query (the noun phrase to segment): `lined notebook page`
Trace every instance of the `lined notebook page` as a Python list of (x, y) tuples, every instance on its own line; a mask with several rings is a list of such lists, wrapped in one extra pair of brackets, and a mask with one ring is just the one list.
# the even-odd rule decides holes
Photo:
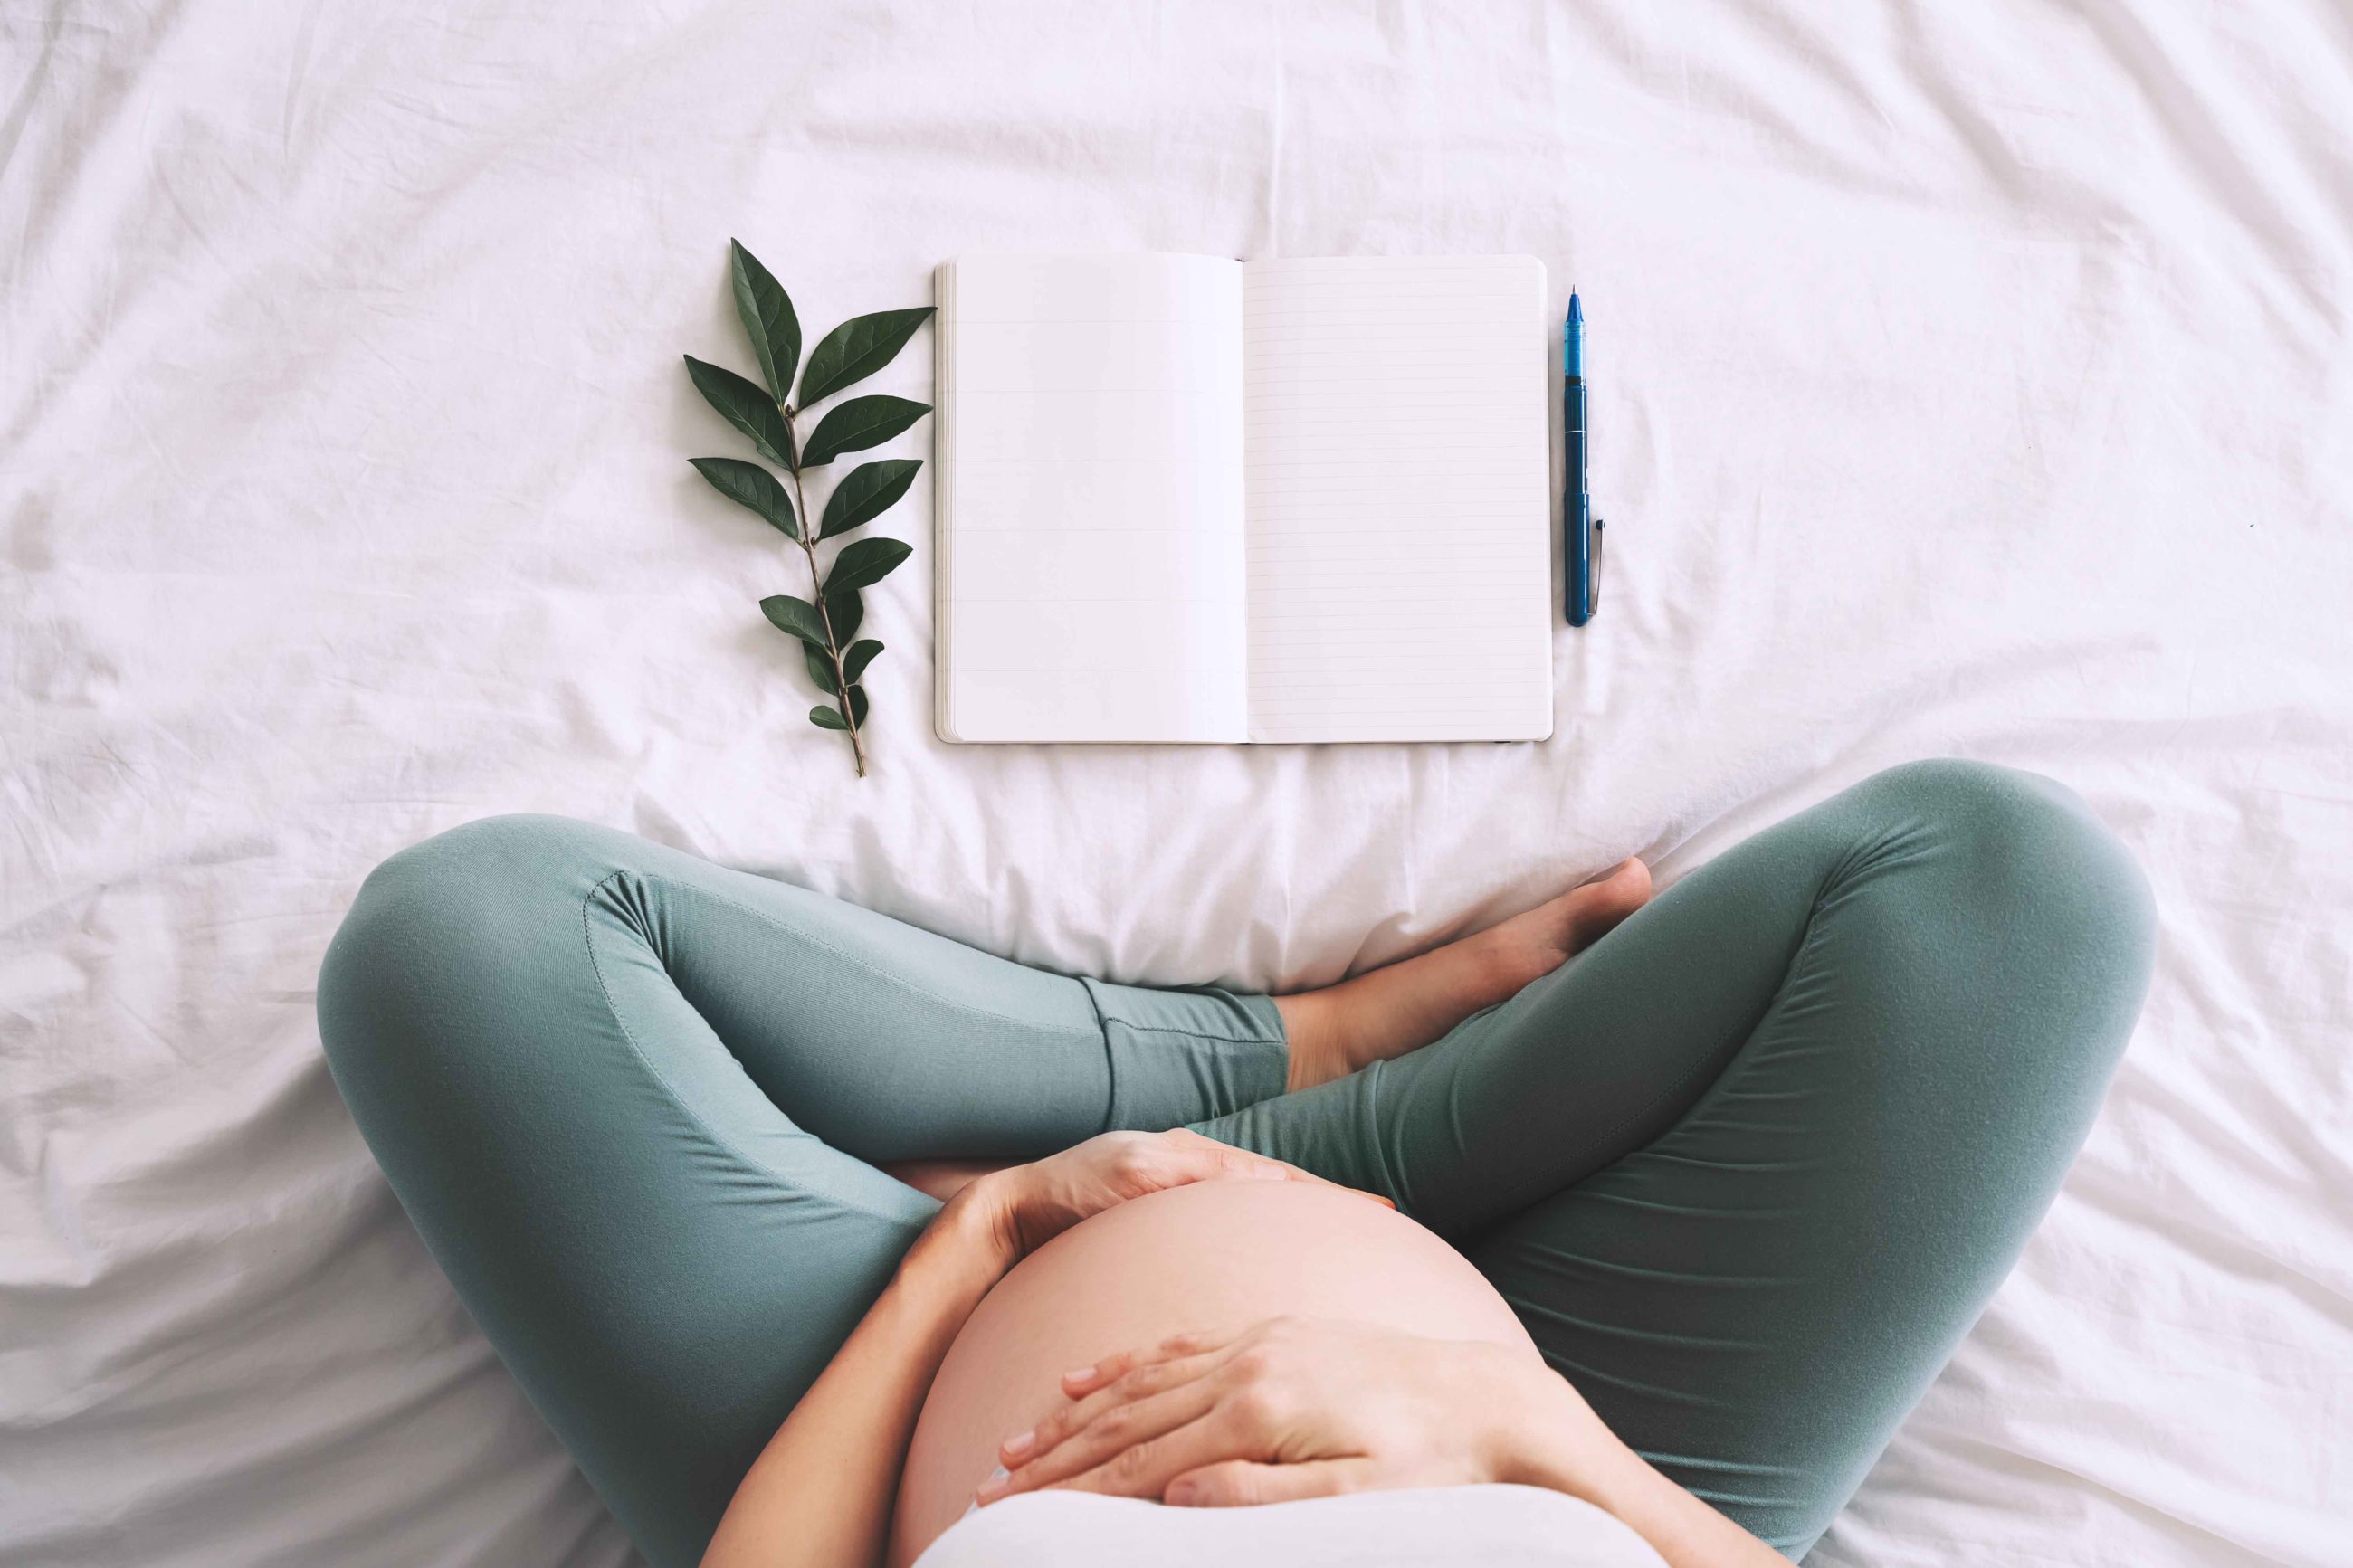
[(1270, 260), (1246, 266), (1244, 348), (1250, 739), (1267, 742), (1543, 739), (1552, 731), (1549, 365), (1544, 268), (1532, 257)]
[(1092, 257), (965, 256), (942, 269), (939, 525), (941, 733), (959, 741), (1236, 742), (1246, 737), (1240, 375), (1242, 267), (1229, 258), (1156, 255)]

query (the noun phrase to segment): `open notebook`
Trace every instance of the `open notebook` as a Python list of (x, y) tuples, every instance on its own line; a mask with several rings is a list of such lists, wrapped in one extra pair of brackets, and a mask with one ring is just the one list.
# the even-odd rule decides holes
[(1103, 257), (968, 256), (943, 266), (938, 278), (937, 728), (944, 740), (968, 742), (1271, 742), (1543, 739), (1552, 731), (1548, 384), (1551, 357), (1543, 265), (1528, 257), (1270, 260), (1148, 254)]

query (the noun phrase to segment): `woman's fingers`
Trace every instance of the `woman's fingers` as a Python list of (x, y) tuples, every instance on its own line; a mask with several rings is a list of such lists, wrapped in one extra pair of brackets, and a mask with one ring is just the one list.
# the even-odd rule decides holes
[(1180, 1128), (1157, 1135), (1172, 1146), (1219, 1162), (1211, 1174), (1252, 1175), (1264, 1179), (1272, 1177), (1321, 1185), (1356, 1194), (1395, 1210), (1397, 1204), (1387, 1196), (1339, 1184), (1298, 1166), (1228, 1145)]
[[(1082, 1215), (1153, 1193), (1203, 1181), (1224, 1180), (1287, 1181), (1294, 1178), (1291, 1168), (1282, 1163), (1209, 1140), (1172, 1132), (1157, 1134), (1113, 1133), (1090, 1142), (1103, 1143), (1100, 1159), (1090, 1168), (1082, 1164), (1072, 1172), (1083, 1179), (1090, 1176), (1103, 1184), (1092, 1201), (1081, 1195), (1074, 1205)], [(1086, 1143), (1078, 1150), (1092, 1152)]]
[(1160, 1135), (1173, 1146), (1215, 1159), (1222, 1173), (1240, 1173), (1247, 1171), (1253, 1173), (1270, 1166), (1281, 1178), (1327, 1185), (1337, 1184), (1302, 1168), (1224, 1143), (1180, 1127)]
[(1162, 1492), (1162, 1501), (1172, 1506), (1208, 1507), (1252, 1506), (1363, 1490), (1368, 1480), (1366, 1461), (1351, 1458), (1288, 1464), (1230, 1458), (1182, 1473), (1170, 1479)]
[[(1198, 1416), (1148, 1438), (1119, 1444), (1100, 1457), (1099, 1461), (1047, 1485), (1050, 1489), (1088, 1492), (1157, 1500), (1176, 1477), (1231, 1459), (1268, 1458), (1261, 1437), (1226, 1405), (1208, 1397)], [(1178, 1394), (1208, 1394), (1212, 1384), (1203, 1382), (1189, 1385)]]
[(1064, 1393), (1074, 1401), (1140, 1367), (1164, 1362), (1185, 1359), (1229, 1346), (1245, 1331), (1238, 1330), (1196, 1331), (1172, 1336), (1151, 1347), (1115, 1353), (1091, 1366), (1062, 1373), (1061, 1383)]
[[(1125, 1479), (1134, 1477), (1144, 1457), (1155, 1456), (1164, 1436), (1197, 1422), (1217, 1405), (1217, 1392), (1211, 1384), (1197, 1380), (1155, 1395), (1107, 1409), (1050, 1452), (1043, 1452), (981, 1488), (976, 1497), (983, 1505), (1007, 1494), (1067, 1484), (1103, 1469), (1117, 1473), (1098, 1479)], [(1157, 1496), (1166, 1474), (1146, 1491), (1125, 1490), (1122, 1495)], [(1081, 1489), (1108, 1490), (1110, 1486), (1094, 1485)], [(1208, 1455), (1190, 1463), (1206, 1463)]]
[(1190, 1181), (1219, 1179), (1286, 1180), (1309, 1178), (1284, 1163), (1179, 1130), (1159, 1135), (1176, 1185)]
[(900, 1166), (906, 1178), (933, 1191), (933, 1177), (958, 1177), (957, 1185), (942, 1184), (938, 1194), (983, 1205), (1013, 1262), (1083, 1219), (1138, 1197), (1198, 1182), (1237, 1179), (1334, 1184), (1284, 1163), (1180, 1129), (1158, 1133), (1122, 1131), (1103, 1133), (1044, 1159), (974, 1176), (917, 1163)]
[(1095, 1392), (1063, 1405), (1032, 1429), (1008, 1439), (999, 1448), (999, 1462), (1011, 1470), (1043, 1458), (1115, 1408), (1134, 1405), (1193, 1382), (1222, 1363), (1226, 1356), (1220, 1349), (1201, 1353), (1145, 1363), (1095, 1386)]

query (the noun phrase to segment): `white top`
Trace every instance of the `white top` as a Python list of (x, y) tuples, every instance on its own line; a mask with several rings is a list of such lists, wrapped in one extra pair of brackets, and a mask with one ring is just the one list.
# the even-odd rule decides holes
[(1663, 1560), (1630, 1528), (1602, 1510), (1560, 1493), (1519, 1485), (1478, 1486), (1364, 1492), (1255, 1507), (1225, 1509), (1171, 1508), (1151, 1501), (1064, 1491), (1021, 1494), (967, 1515), (932, 1544), (914, 1568), (1194, 1568), (1208, 1563), (1221, 1568), (1664, 1568)]

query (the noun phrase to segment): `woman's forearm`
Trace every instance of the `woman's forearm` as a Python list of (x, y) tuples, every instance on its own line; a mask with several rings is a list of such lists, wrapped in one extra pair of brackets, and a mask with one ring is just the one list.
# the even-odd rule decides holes
[(1605, 1482), (1593, 1500), (1640, 1534), (1673, 1568), (1787, 1568), (1787, 1558), (1627, 1449), (1623, 1467)]
[(908, 1252), (889, 1284), (745, 1475), (704, 1554), (705, 1568), (775, 1568), (876, 1564), (883, 1557), (898, 1479), (912, 1432), (933, 1378), (966, 1317), (1015, 1258), (1000, 1226), (976, 1202), (950, 1202)]
[(1608, 1430), (1567, 1384), (1548, 1372), (1538, 1372), (1526, 1385), (1532, 1395), (1522, 1417), (1514, 1423), (1509, 1456), (1496, 1467), (1503, 1478), (1564, 1492), (1604, 1509), (1640, 1534), (1672, 1568), (1787, 1568), (1788, 1559), (1657, 1470)]

